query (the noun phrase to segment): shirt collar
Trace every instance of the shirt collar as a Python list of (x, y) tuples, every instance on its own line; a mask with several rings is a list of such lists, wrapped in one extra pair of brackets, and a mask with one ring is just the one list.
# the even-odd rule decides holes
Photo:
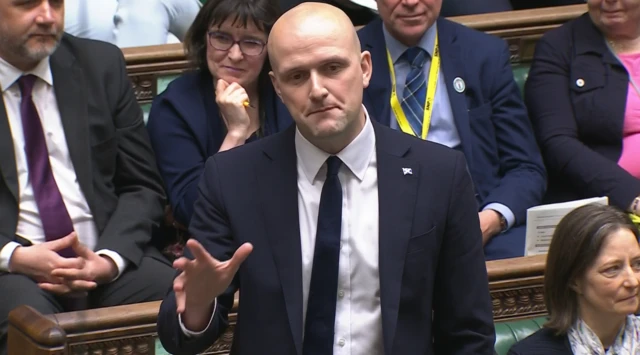
[[(396, 64), (398, 60), (402, 55), (409, 47), (403, 44), (392, 36), (387, 30), (385, 25), (383, 23), (383, 32), (386, 46), (391, 56), (393, 63)], [(437, 34), (437, 22), (434, 22), (434, 24), (428, 28), (421, 38), (417, 45), (419, 47), (426, 51), (430, 56), (433, 56), (433, 49), (435, 41)]]
[(23, 72), (6, 61), (2, 58), (0, 58), (0, 88), (3, 92), (10, 88), (22, 75), (28, 74), (32, 74), (39, 78), (51, 86), (53, 85), (53, 80), (50, 65), (49, 56), (39, 62), (33, 69), (27, 72)]
[[(365, 114), (365, 124), (363, 128), (356, 138), (346, 147), (336, 155), (351, 171), (361, 182), (363, 178), (375, 151), (375, 134), (367, 110), (363, 107)], [(309, 182), (313, 183), (320, 169), (331, 154), (325, 152), (315, 146), (302, 136), (302, 135), (296, 127), (295, 144), (298, 161), (301, 165), (305, 175)]]

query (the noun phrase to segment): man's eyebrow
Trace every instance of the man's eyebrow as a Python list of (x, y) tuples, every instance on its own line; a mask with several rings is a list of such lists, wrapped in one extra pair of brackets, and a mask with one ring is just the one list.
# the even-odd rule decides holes
[[(349, 59), (343, 55), (335, 54), (330, 56), (323, 59), (317, 63), (312, 63), (311, 66), (323, 66), (332, 63), (348, 63)], [(294, 65), (286, 67), (282, 70), (282, 75), (286, 75), (299, 70), (303, 70), (308, 66), (304, 65)]]

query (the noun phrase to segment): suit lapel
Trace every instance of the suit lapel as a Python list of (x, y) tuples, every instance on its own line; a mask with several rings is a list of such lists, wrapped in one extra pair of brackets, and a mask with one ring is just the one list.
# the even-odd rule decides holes
[(81, 69), (75, 65), (75, 59), (62, 42), (58, 49), (51, 57), (50, 61), (55, 93), (68, 148), (79, 185), (92, 211), (95, 211), (91, 169), (91, 153), (89, 141), (89, 120), (87, 99), (84, 76)]
[(363, 41), (362, 47), (371, 53), (373, 67), (373, 71), (369, 85), (365, 92), (365, 103), (370, 112), (370, 116), (386, 126), (390, 126), (390, 110), (391, 82), (386, 49), (382, 27), (383, 25), (381, 20), (377, 19), (362, 29), (361, 37)]
[(455, 122), (461, 141), (463, 151), (466, 157), (472, 157), (471, 146), (471, 131), (465, 92), (460, 93), (456, 91), (453, 85), (455, 79), (460, 78), (466, 82), (468, 81), (464, 70), (466, 66), (462, 57), (462, 49), (457, 43), (457, 39), (456, 28), (445, 19), (438, 19), (438, 36), (441, 55), (441, 69), (443, 74), (444, 82), (438, 84), (446, 86)]
[(13, 141), (4, 103), (4, 100), (0, 100), (1, 107), (0, 108), (0, 171), (9, 190), (17, 202), (19, 201), (18, 195), (19, 191), (19, 186), (17, 174), (17, 167), (15, 157), (15, 153), (13, 145)]
[[(406, 157), (410, 148), (406, 140), (397, 140), (398, 133), (374, 123), (374, 127), (376, 135), (376, 144), (378, 171), (379, 227), (379, 264), (383, 334), (385, 353), (391, 355), (395, 335), (399, 308), (401, 285), (408, 242), (411, 236), (418, 183), (421, 173), (418, 166)], [(412, 169), (411, 174), (404, 174), (406, 168)]]
[(281, 283), (288, 317), (298, 355), (302, 353), (302, 307), (302, 265), (298, 207), (297, 166), (295, 144), (295, 126), (293, 125), (282, 134), (269, 141), (264, 147), (264, 158), (260, 160), (256, 167), (259, 183), (260, 199), (264, 213), (266, 233)]

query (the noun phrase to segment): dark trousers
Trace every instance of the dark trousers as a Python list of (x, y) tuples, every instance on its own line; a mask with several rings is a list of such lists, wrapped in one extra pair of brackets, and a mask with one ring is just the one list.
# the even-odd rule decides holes
[[(162, 300), (171, 288), (176, 273), (167, 260), (163, 259), (158, 252), (158, 256), (145, 256), (138, 268), (130, 267), (116, 280), (110, 284), (102, 285), (89, 293), (87, 303), (90, 308), (105, 307), (151, 301)], [(60, 298), (50, 293), (41, 290), (33, 280), (23, 275), (6, 273), (0, 275), (0, 355), (7, 355), (7, 339), (8, 317), (9, 312), (20, 305), (27, 305), (32, 307), (43, 314), (51, 314), (69, 311), (64, 298)]]
[(493, 260), (504, 259), (518, 257), (522, 257), (524, 254), (526, 231), (526, 225), (521, 225), (510, 229), (503, 233), (494, 236), (484, 247), (485, 257), (486, 261)]

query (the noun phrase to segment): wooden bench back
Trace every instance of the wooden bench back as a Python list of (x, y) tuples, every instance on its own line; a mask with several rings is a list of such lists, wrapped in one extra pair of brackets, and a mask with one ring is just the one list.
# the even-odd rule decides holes
[[(116, 355), (127, 354), (154, 355), (156, 344), (156, 322), (160, 302), (147, 302), (138, 304), (51, 315), (42, 315), (30, 307), (22, 306), (11, 312), (9, 319), (9, 355), (58, 355), (67, 354)], [(545, 259), (544, 255), (487, 262), (494, 316), (496, 322), (541, 316), (546, 313), (543, 298), (542, 287)], [(236, 311), (239, 303), (237, 299), (229, 319), (230, 326), (225, 333), (206, 353), (212, 355), (228, 355), (231, 346), (236, 320)]]
[[(467, 26), (505, 39), (508, 43), (513, 63), (529, 62), (532, 58), (535, 45), (543, 33), (583, 14), (587, 9), (586, 5), (572, 5), (559, 7), (514, 11), (510, 12), (453, 17), (449, 19)], [(164, 45), (128, 48), (123, 49), (129, 75), (132, 81), (137, 99), (141, 104), (149, 104), (158, 93), (158, 79), (178, 75), (189, 68), (189, 64), (185, 57), (181, 43)]]

